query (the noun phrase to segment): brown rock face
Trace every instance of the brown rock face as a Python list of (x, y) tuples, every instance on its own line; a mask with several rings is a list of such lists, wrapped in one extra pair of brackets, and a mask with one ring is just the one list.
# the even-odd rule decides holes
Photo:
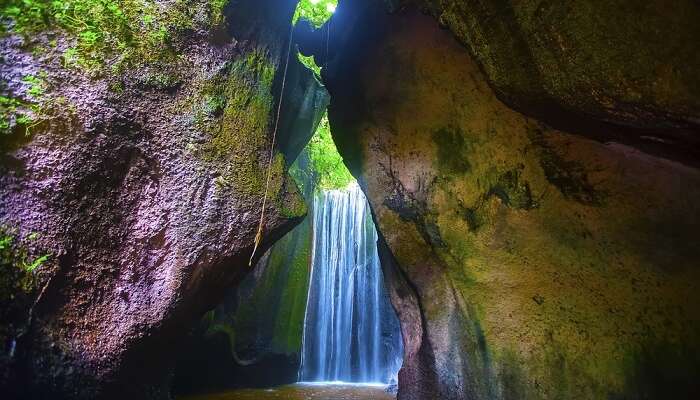
[[(33, 398), (139, 398), (168, 396), (167, 378), (180, 336), (207, 310), (218, 304), (224, 292), (249, 271), (248, 264), (257, 228), (265, 186), (273, 125), (294, 1), (264, 5), (243, 0), (227, 8), (228, 30), (221, 26), (196, 26), (173, 37), (180, 56), (167, 65), (140, 64), (108, 79), (65, 68), (60, 58), (31, 56), (15, 34), (2, 38), (2, 71), (12, 87), (22, 88), (21, 77), (29, 71), (45, 71), (46, 95), (64, 102), (66, 113), (33, 126), (31, 141), (3, 148), (0, 172), (0, 224), (16, 229), (21, 238), (39, 232), (35, 248), (52, 255), (38, 270), (40, 294), (26, 316), (28, 329), (18, 337), (3, 338), (12, 351), (11, 364), (0, 367), (13, 369), (19, 378), (1, 391), (18, 390)], [(306, 211), (303, 199), (286, 171), (284, 156), (276, 152), (272, 165), (263, 242), (257, 256), (302, 218)], [(321, 90), (309, 72), (297, 73), (287, 82), (291, 109), (302, 109), (298, 102)], [(194, 14), (203, 15), (207, 1), (191, 3)], [(292, 55), (290, 69), (302, 70)], [(166, 16), (170, 3), (161, 5)]]
[[(681, 153), (689, 161), (698, 159), (700, 100), (700, 54), (697, 50), (697, 39), (700, 35), (700, 4), (694, 0), (640, 2), (627, 0), (598, 1), (594, 0), (559, 1), (408, 0), (399, 2), (420, 5), (452, 31), (457, 39), (466, 46), (484, 73), (487, 80), (502, 101), (559, 128), (598, 139), (621, 141), (662, 154)], [(634, 128), (630, 130), (609, 127), (601, 121)], [(695, 144), (692, 150), (686, 147), (689, 142)]]
[[(700, 243), (696, 240), (700, 222), (700, 170), (648, 154), (626, 145), (589, 140), (598, 133), (583, 135), (557, 130), (508, 107), (499, 100), (474, 57), (431, 18), (410, 10), (387, 16), (384, 12), (368, 12), (358, 27), (337, 34), (349, 40), (324, 73), (332, 98), (329, 111), (334, 137), (345, 160), (365, 190), (385, 243), (381, 252), (390, 291), (402, 325), (406, 354), (399, 380), (399, 399), (590, 399), (697, 398), (700, 373), (700, 297)], [(517, 54), (496, 53), (493, 57), (512, 58), (511, 63), (528, 63)], [(562, 79), (574, 78), (563, 68)]]

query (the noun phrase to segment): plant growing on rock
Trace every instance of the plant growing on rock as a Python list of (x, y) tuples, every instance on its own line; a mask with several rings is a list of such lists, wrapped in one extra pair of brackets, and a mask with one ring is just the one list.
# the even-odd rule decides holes
[[(175, 6), (166, 8), (151, 0), (6, 0), (0, 7), (0, 18), (3, 22), (0, 33), (5, 34), (13, 33), (21, 35), (30, 46), (38, 41), (38, 34), (57, 31), (70, 39), (70, 44), (62, 53), (64, 66), (76, 67), (98, 73), (106, 66), (118, 71), (133, 64), (174, 58), (177, 54), (172, 38), (174, 32), (193, 28), (195, 17), (186, 1), (177, 0)], [(218, 24), (222, 22), (222, 12), (226, 0), (215, 0), (207, 3), (209, 23)]]
[[(296, 24), (301, 18), (307, 21), (315, 28), (319, 28), (330, 19), (334, 12), (337, 5), (337, 0), (300, 0), (297, 6), (293, 19), (293, 23)], [(315, 62), (313, 56), (305, 56), (301, 54), (297, 54), (300, 62), (320, 76), (320, 68)]]
[(28, 318), (30, 307), (36, 296), (37, 290), (37, 284), (34, 272), (48, 260), (50, 255), (46, 254), (33, 258), (25, 245), (37, 239), (38, 234), (31, 234), (26, 237), (23, 242), (18, 241), (14, 230), (0, 226), (0, 339), (5, 348), (0, 357), (0, 367), (8, 362), (7, 357), (11, 358), (14, 351), (14, 341), (17, 335), (21, 333)]
[(318, 128), (308, 145), (308, 150), (312, 168), (315, 172), (316, 176), (316, 189), (339, 189), (346, 188), (354, 179), (354, 178), (344, 164), (343, 160), (336, 147), (331, 135), (330, 126), (327, 115), (324, 115)]
[(319, 27), (325, 23), (333, 14), (337, 5), (337, 0), (300, 0), (299, 2), (293, 18), (293, 23), (296, 23), (300, 19), (307, 19), (314, 27)]

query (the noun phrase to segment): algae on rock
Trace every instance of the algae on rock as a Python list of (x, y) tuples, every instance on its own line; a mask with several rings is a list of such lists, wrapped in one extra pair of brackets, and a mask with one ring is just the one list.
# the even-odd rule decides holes
[[(65, 1), (37, 2), (36, 12), (47, 13), (41, 25), (21, 29), (22, 7), (33, 2), (6, 1), (2, 7), (21, 7), (1, 22), (9, 29), (0, 37), (0, 74), (5, 80), (1, 95), (27, 100), (34, 83), (22, 78), (29, 75), (41, 78), (47, 118), (31, 130), (33, 135), (14, 141), (0, 153), (0, 224), (40, 234), (47, 251), (54, 254), (40, 270), (47, 283), (34, 310), (32, 322), (20, 345), (16, 380), (2, 384), (24, 392), (25, 397), (116, 398), (167, 397), (175, 347), (186, 334), (186, 330), (245, 276), (260, 216), (277, 101), (294, 1), (236, 1)], [(301, 220), (306, 210), (298, 189), (288, 174), (284, 156), (275, 148), (262, 252)], [(86, 26), (66, 26), (54, 9), (64, 4), (67, 14), (87, 18), (118, 18), (115, 24), (102, 19)], [(289, 86), (305, 92), (311, 81), (296, 78), (290, 80)], [(291, 95), (282, 107), (300, 108)], [(102, 40), (87, 46), (90, 34)], [(65, 108), (68, 112), (58, 118), (52, 117)]]
[[(367, 12), (361, 23), (343, 37), (353, 52), (337, 53), (324, 74), (333, 100), (329, 112), (333, 135), (344, 158), (363, 187), (389, 252), (383, 259), (395, 261), (396, 272), (388, 261), (386, 274), (406, 283), (389, 282), (407, 342), (405, 364), (399, 375), (399, 399), (661, 398), (661, 393), (686, 399), (696, 393), (700, 363), (699, 292), (694, 288), (699, 280), (700, 243), (694, 239), (700, 226), (700, 171), (614, 142), (605, 144), (588, 139), (594, 132), (576, 134), (555, 129), (509, 108), (496, 97), (501, 89), (527, 100), (532, 93), (494, 86), (489, 68), (483, 72), (475, 59), (432, 19), (410, 9), (388, 16), (382, 12)], [(527, 65), (528, 58), (494, 47), (493, 57)], [(617, 122), (651, 124), (643, 112)], [(460, 16), (481, 12), (454, 7), (451, 11)], [(649, 108), (662, 107), (660, 103), (648, 102)], [(586, 113), (585, 105), (570, 104)], [(593, 89), (605, 79), (585, 87)]]

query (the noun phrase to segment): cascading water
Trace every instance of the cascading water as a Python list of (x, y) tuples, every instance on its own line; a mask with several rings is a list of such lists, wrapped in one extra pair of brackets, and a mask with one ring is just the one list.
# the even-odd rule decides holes
[(395, 378), (400, 367), (403, 350), (398, 321), (384, 288), (383, 278), (376, 245), (377, 235), (369, 210), (368, 202), (355, 182), (348, 189), (322, 191), (315, 196), (313, 207), (313, 243), (312, 268), (305, 322), (300, 380), (311, 382), (336, 381), (366, 383), (387, 383)]

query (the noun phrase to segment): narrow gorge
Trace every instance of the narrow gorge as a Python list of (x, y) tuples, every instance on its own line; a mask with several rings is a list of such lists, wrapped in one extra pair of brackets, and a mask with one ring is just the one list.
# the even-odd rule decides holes
[(548, 0), (1, 0), (0, 13), (0, 399), (181, 399), (453, 400), (570, 399), (643, 400), (700, 398), (700, 4), (694, 0)]

